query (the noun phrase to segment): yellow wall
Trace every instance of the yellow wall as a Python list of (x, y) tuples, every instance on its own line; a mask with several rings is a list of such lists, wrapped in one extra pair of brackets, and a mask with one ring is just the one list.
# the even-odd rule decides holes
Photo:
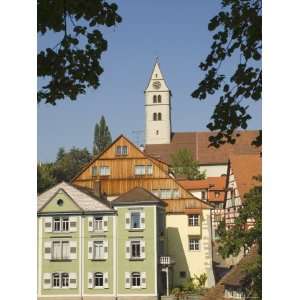
[[(185, 214), (168, 214), (166, 218), (167, 234), (167, 250), (168, 256), (171, 256), (176, 262), (173, 268), (173, 273), (171, 282), (171, 286), (175, 287), (184, 283), (186, 279), (180, 277), (180, 272), (185, 270), (187, 277), (193, 277), (194, 274), (199, 275), (203, 273), (206, 273), (208, 277), (206, 284), (207, 288), (215, 285), (215, 281), (213, 273), (212, 260), (211, 228), (210, 211), (209, 209), (203, 209), (202, 217), (200, 222), (201, 226), (197, 227), (188, 227), (188, 216)], [(200, 251), (189, 251), (189, 235), (194, 236), (200, 236)]]

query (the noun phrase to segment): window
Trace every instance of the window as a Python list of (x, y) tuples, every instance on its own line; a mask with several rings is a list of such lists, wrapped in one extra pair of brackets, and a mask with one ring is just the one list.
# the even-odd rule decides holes
[(92, 176), (97, 176), (97, 168), (98, 167), (94, 166), (92, 168)]
[(199, 215), (189, 215), (188, 218), (188, 225), (191, 226), (199, 226)]
[(97, 287), (102, 287), (104, 286), (104, 282), (103, 273), (99, 272), (95, 272), (97, 273), (94, 273), (94, 286)]
[(60, 227), (61, 229), (60, 224), (60, 218), (58, 217), (59, 218), (54, 218), (53, 231), (60, 231)]
[(220, 197), (220, 192), (215, 192), (215, 197), (218, 198)]
[(69, 231), (69, 218), (67, 217), (63, 217), (62, 220), (62, 231)]
[(128, 155), (128, 147), (126, 146), (117, 146), (116, 150), (116, 154), (121, 156), (125, 156)]
[(52, 278), (52, 286), (55, 288), (59, 288), (60, 286), (60, 274), (58, 273), (53, 273)]
[(106, 176), (110, 175), (110, 167), (106, 166), (103, 166), (99, 167), (99, 172), (100, 176)]
[(62, 283), (62, 287), (68, 287), (69, 285), (69, 274), (67, 273), (62, 273), (61, 278)]
[(161, 121), (162, 119), (162, 114), (160, 113), (158, 113), (158, 118), (157, 116), (158, 121)]
[(199, 238), (192, 237), (194, 238), (189, 238), (189, 250), (192, 251), (196, 251), (200, 250), (200, 242)]
[(55, 242), (57, 241), (53, 242), (53, 249), (52, 258), (55, 259), (61, 259), (61, 245), (60, 241)]
[(140, 241), (131, 241), (131, 258), (141, 258), (141, 248)]
[(152, 175), (152, 171), (153, 171), (152, 165), (136, 165), (135, 168), (135, 175)]
[(59, 199), (57, 202), (58, 207), (59, 206), (63, 206), (64, 202), (62, 199)]
[(53, 241), (52, 246), (52, 259), (56, 260), (65, 259), (69, 259), (69, 241)]
[(131, 215), (131, 228), (141, 228), (140, 216), (140, 212), (132, 212)]
[(157, 119), (157, 113), (153, 113), (153, 120), (156, 121)]
[(103, 217), (94, 217), (94, 231), (103, 231)]
[(184, 271), (180, 271), (180, 278), (186, 278), (186, 272)]
[(156, 135), (159, 135), (159, 130), (156, 130)]
[(201, 199), (204, 200), (206, 199), (206, 191), (201, 191)]
[(158, 103), (161, 103), (161, 95), (158, 95)]
[(162, 190), (156, 189), (158, 190), (152, 190), (152, 193), (156, 196), (162, 199), (176, 199), (180, 198), (180, 194), (178, 189), (160, 189)]
[(104, 256), (104, 245), (103, 241), (94, 241), (94, 259), (102, 259)]
[(155, 94), (153, 97), (153, 103), (157, 103), (157, 96)]
[(141, 276), (139, 272), (133, 272), (131, 275), (131, 281), (132, 281), (131, 283), (132, 287), (140, 287), (141, 285)]
[(161, 198), (164, 199), (170, 199), (172, 196), (172, 191), (169, 189), (161, 189)]

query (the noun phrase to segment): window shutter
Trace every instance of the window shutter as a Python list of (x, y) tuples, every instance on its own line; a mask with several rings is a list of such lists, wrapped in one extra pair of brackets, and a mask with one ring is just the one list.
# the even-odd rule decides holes
[(92, 272), (88, 272), (88, 288), (92, 289), (93, 287), (94, 289), (94, 285), (93, 274)]
[(108, 259), (108, 240), (104, 240), (103, 247), (104, 245), (104, 257), (102, 258), (107, 259)]
[(69, 273), (69, 287), (72, 289), (76, 289), (77, 287), (77, 273)]
[(105, 289), (109, 288), (108, 279), (108, 272), (104, 272), (103, 274), (104, 278), (104, 288), (107, 288)]
[(125, 244), (125, 257), (126, 259), (130, 259), (131, 256), (130, 253), (131, 242), (130, 241), (126, 241)]
[(126, 289), (130, 289), (131, 288), (130, 279), (130, 273), (129, 272), (125, 272), (125, 287)]
[(77, 259), (77, 241), (70, 241), (69, 248), (69, 252), (70, 250), (69, 255), (70, 259), (73, 260)]
[(141, 272), (141, 288), (146, 288), (146, 272)]
[(75, 216), (73, 216), (69, 218), (69, 231), (72, 232), (76, 232), (77, 230), (77, 217)]
[(44, 231), (47, 232), (52, 232), (52, 217), (45, 217), (44, 220)]
[(93, 241), (88, 241), (88, 259), (93, 259)]
[(125, 227), (126, 229), (130, 229), (130, 213), (126, 213), (125, 216)]
[(53, 259), (52, 258), (52, 241), (45, 241), (44, 244), (44, 259), (49, 260)]
[(141, 228), (144, 229), (145, 229), (145, 212), (142, 212), (141, 215)]
[(145, 242), (143, 239), (141, 242), (141, 258), (145, 258), (146, 257)]
[(103, 216), (103, 231), (108, 231), (108, 216)]
[(50, 289), (51, 287), (51, 273), (44, 273), (43, 276), (43, 289)]
[(89, 216), (88, 219), (88, 231), (91, 232), (95, 229), (94, 228), (93, 224), (94, 218), (91, 216)]

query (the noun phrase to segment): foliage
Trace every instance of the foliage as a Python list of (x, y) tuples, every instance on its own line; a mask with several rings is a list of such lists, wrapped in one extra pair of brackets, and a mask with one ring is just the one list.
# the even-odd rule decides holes
[(111, 144), (112, 140), (111, 134), (105, 120), (104, 116), (102, 116), (100, 120), (100, 122), (95, 125), (94, 134), (93, 150), (93, 154), (96, 155), (101, 152), (107, 147)]
[[(221, 95), (211, 118), (211, 122), (206, 126), (213, 131), (217, 131), (216, 135), (209, 138), (212, 146), (218, 147), (227, 142), (234, 143), (233, 132), (239, 128), (246, 129), (251, 118), (248, 109), (251, 101), (261, 101), (262, 79), (261, 61), (262, 53), (262, 0), (222, 0), (222, 10), (209, 21), (208, 30), (214, 32), (211, 50), (204, 62), (201, 62), (199, 66), (201, 70), (205, 72), (204, 77), (200, 82), (198, 88), (192, 93), (192, 97), (203, 100), (219, 91)], [(226, 76), (221, 71), (221, 67), (225, 64), (237, 65), (230, 76)], [(261, 131), (254, 143), (257, 145), (261, 145)]]
[(38, 165), (37, 170), (37, 192), (40, 193), (48, 189), (53, 186), (56, 182), (56, 180), (54, 176), (53, 175), (53, 164), (51, 163), (49, 164), (42, 164)]
[[(242, 249), (248, 249), (255, 244), (258, 246), (258, 257), (256, 263), (247, 268), (247, 272), (249, 275), (250, 285), (249, 283), (250, 290), (249, 292), (251, 296), (261, 298), (261, 265), (262, 243), (262, 195), (261, 176), (256, 177), (258, 184), (245, 195), (245, 200), (243, 206), (239, 211), (239, 215), (235, 220), (234, 226), (226, 229), (225, 222), (221, 222), (216, 233), (220, 236), (219, 243), (219, 247), (218, 252), (225, 258), (231, 255), (235, 256), (239, 254)], [(250, 228), (247, 228), (247, 222), (250, 220), (254, 222), (254, 226)]]
[(171, 155), (171, 161), (172, 169), (174, 172), (176, 177), (181, 177), (181, 176), (185, 177), (190, 180), (195, 179), (205, 179), (206, 177), (205, 172), (201, 173), (198, 168), (198, 164), (193, 158), (192, 152), (189, 149), (183, 148), (181, 149), (180, 149), (175, 153)]
[(38, 193), (41, 193), (53, 186), (53, 185), (62, 181), (68, 182), (80, 171), (82, 167), (92, 159), (91, 155), (86, 148), (82, 149), (77, 148), (73, 147), (69, 152), (65, 152), (64, 148), (60, 148), (58, 152), (56, 161), (53, 163), (48, 163), (39, 165), (37, 169), (37, 187)]
[(207, 278), (207, 274), (205, 273), (199, 275), (198, 277), (195, 273), (194, 275), (195, 276), (188, 279), (187, 279), (185, 283), (181, 286), (175, 287), (177, 288), (172, 289), (171, 294), (175, 296), (178, 299), (185, 299), (188, 294), (202, 294)]
[(60, 39), (59, 43), (40, 51), (37, 57), (37, 71), (38, 77), (43, 77), (49, 81), (38, 91), (37, 97), (39, 102), (43, 100), (47, 103), (55, 105), (57, 100), (63, 99), (67, 97), (75, 101), (80, 94), (85, 94), (88, 87), (96, 88), (100, 86), (99, 77), (103, 70), (100, 64), (100, 59), (103, 52), (107, 50), (107, 42), (104, 38), (99, 28), (103, 26), (111, 27), (122, 21), (121, 17), (117, 13), (118, 7), (115, 3), (110, 4), (106, 1), (102, 0), (63, 0), (59, 1), (55, 0), (37, 0), (37, 7), (38, 14), (37, 23), (37, 32), (41, 35), (50, 35), (54, 33)]

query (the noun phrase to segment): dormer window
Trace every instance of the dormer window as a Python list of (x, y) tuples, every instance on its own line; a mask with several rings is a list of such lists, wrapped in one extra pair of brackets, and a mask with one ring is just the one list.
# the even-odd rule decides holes
[(117, 146), (116, 149), (116, 154), (119, 156), (124, 156), (128, 155), (128, 147), (126, 146)]

